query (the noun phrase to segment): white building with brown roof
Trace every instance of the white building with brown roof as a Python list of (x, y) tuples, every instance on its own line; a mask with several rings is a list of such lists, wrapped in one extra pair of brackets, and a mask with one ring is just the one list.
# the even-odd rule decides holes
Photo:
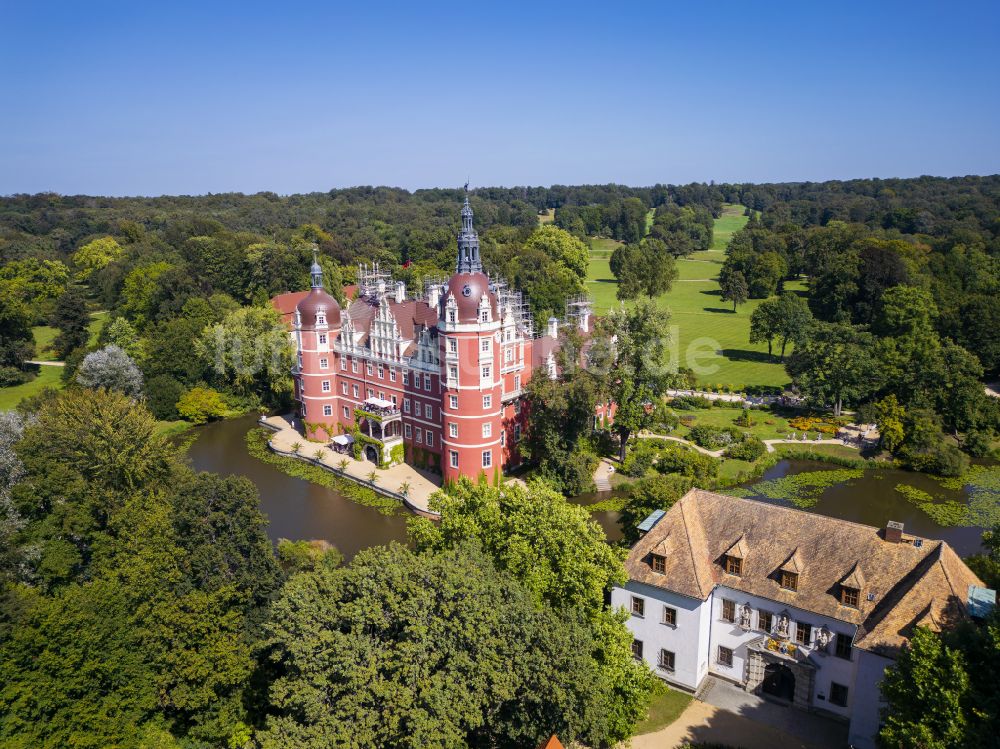
[(646, 660), (661, 679), (694, 692), (709, 673), (799, 708), (822, 711), (850, 722), (850, 743), (858, 749), (874, 747), (884, 705), (878, 686), (886, 669), (917, 625), (941, 630), (968, 616), (969, 587), (983, 584), (945, 542), (908, 536), (896, 522), (881, 529), (783, 507), (693, 489), (651, 525), (627, 557), (628, 584), (612, 590), (612, 606), (627, 609), (635, 656)]

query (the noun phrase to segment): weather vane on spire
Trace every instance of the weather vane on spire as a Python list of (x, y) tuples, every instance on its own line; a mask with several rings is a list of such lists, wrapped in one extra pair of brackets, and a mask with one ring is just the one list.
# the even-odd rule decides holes
[(469, 188), (469, 182), (468, 178), (466, 182), (464, 185), (464, 190), (466, 194), (468, 194)]

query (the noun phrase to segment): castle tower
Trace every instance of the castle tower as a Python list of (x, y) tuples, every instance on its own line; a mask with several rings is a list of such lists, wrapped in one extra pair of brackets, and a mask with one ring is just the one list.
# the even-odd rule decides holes
[(478, 235), (473, 226), (473, 212), (467, 195), (461, 212), (462, 220), (462, 228), (458, 235), (458, 257), (456, 267), (456, 273), (482, 273), (483, 269), (481, 261)]
[(442, 468), (445, 481), (456, 481), (462, 476), (473, 478), (483, 476), (493, 484), (502, 470), (502, 388), (500, 350), (502, 315), (496, 292), (482, 269), (478, 237), (473, 226), (473, 213), (467, 197), (462, 210), (462, 228), (458, 235), (458, 255), (455, 273), (445, 286), (439, 304), (439, 337), (442, 368)]
[[(310, 271), (311, 283), (310, 291), (297, 305), (293, 321), (293, 332), (296, 340), (298, 352), (294, 374), (296, 399), (299, 403), (299, 415), (307, 426), (307, 437), (314, 439), (328, 438), (337, 433), (338, 407), (336, 372), (334, 365), (334, 343), (341, 330), (341, 309), (336, 300), (324, 290), (322, 275), (322, 269), (318, 262), (315, 249)], [(320, 429), (310, 432), (309, 425), (320, 425)]]

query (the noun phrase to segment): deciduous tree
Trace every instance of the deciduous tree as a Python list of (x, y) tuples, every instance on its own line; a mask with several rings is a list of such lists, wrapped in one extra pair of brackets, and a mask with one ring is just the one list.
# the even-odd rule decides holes
[(121, 393), (131, 398), (140, 398), (143, 393), (143, 378), (141, 372), (132, 360), (121, 348), (112, 344), (89, 354), (84, 358), (76, 373), (76, 381), (85, 388), (96, 389), (100, 388)]

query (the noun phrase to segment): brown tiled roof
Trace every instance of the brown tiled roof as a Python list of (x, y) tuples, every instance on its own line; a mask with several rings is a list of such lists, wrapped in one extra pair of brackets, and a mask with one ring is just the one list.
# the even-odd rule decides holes
[(305, 291), (291, 292), (277, 295), (270, 300), (271, 306), (281, 314), (283, 321), (290, 329), (293, 323), (293, 316), (299, 302), (303, 300), (310, 292), (310, 289)]
[(532, 368), (536, 368), (545, 363), (549, 354), (555, 352), (559, 347), (559, 343), (558, 339), (548, 335), (544, 335), (534, 340), (532, 347)]
[[(399, 302), (390, 299), (387, 303), (403, 339), (414, 341), (419, 327), (436, 328), (438, 321), (438, 311), (423, 301), (407, 300)], [(361, 333), (360, 343), (363, 345), (367, 342), (371, 327), (371, 323), (377, 312), (377, 304), (367, 299), (357, 299), (348, 305), (347, 312), (357, 332)]]
[(939, 541), (921, 563), (886, 599), (885, 605), (877, 608), (859, 630), (856, 641), (858, 647), (890, 656), (894, 655), (902, 643), (911, 636), (915, 626), (924, 626), (936, 631), (950, 629), (967, 617), (967, 599), (970, 585), (983, 586), (982, 581), (969, 569), (948, 544)]
[(741, 535), (725, 552), (725, 555), (741, 559), (745, 558), (748, 552), (746, 544), (745, 535)]
[[(965, 615), (968, 585), (983, 585), (946, 543), (905, 536), (900, 544), (884, 541), (880, 529), (790, 508), (693, 489), (680, 499), (632, 549), (625, 563), (630, 579), (705, 601), (716, 584), (858, 625), (857, 646), (889, 652), (901, 645), (920, 617), (941, 627)], [(742, 543), (745, 550), (740, 577), (725, 574), (722, 562), (726, 552)], [(840, 604), (840, 585), (846, 581), (861, 582), (857, 609)], [(798, 569), (797, 591), (782, 589), (779, 571), (791, 565)], [(653, 550), (666, 557), (665, 574), (653, 573), (649, 557)]]
[(553, 734), (550, 738), (544, 741), (539, 745), (538, 749), (565, 749), (555, 734)]

